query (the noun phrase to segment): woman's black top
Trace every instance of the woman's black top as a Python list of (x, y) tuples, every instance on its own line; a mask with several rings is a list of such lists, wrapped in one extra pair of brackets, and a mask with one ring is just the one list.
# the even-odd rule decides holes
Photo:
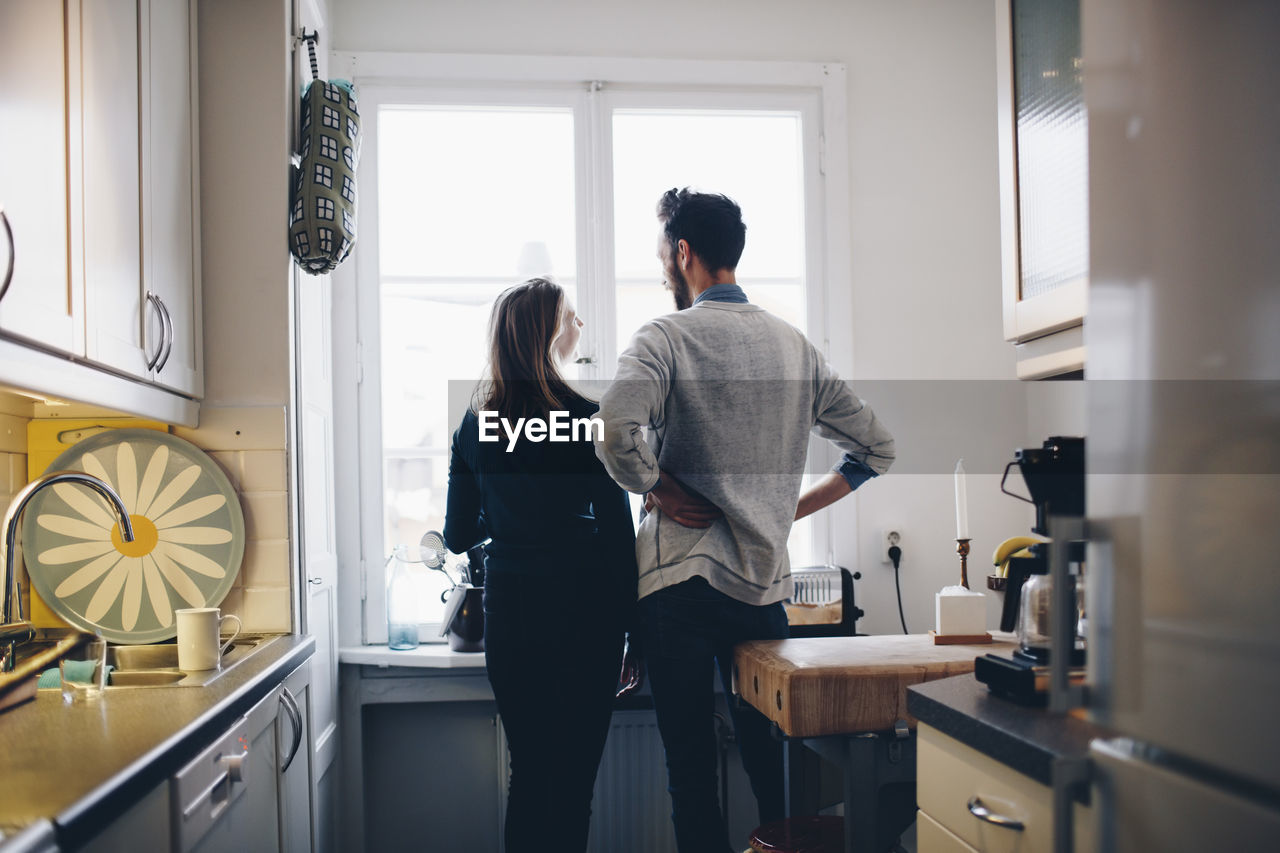
[[(637, 572), (634, 545), (634, 530), (627, 493), (614, 483), (596, 457), (591, 439), (561, 442), (533, 442), (522, 434), (509, 453), (507, 433), (498, 428), (499, 441), (480, 442), (478, 414), (468, 409), (452, 440), (444, 538), (448, 549), (459, 554), (486, 540), (485, 574), (514, 573), (545, 576), (556, 583), (581, 583), (588, 588), (603, 589), (599, 584), (607, 581), (629, 612), (635, 601)], [(596, 414), (597, 404), (578, 398), (565, 403), (570, 418), (590, 418)]]

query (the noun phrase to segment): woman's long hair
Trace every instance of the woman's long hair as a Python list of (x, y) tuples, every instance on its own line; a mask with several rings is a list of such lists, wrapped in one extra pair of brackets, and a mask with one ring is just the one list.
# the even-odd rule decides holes
[(561, 375), (551, 351), (561, 317), (564, 293), (560, 285), (543, 278), (534, 278), (505, 290), (495, 301), (489, 321), (489, 355), (487, 375), (478, 387), (474, 402), (475, 410), (497, 411), (502, 418), (545, 417), (553, 410), (564, 410), (566, 402), (581, 397)]

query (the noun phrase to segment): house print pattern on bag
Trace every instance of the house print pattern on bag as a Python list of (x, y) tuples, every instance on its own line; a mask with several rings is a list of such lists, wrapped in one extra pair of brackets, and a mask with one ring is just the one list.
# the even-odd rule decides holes
[(355, 171), (360, 151), (360, 125), (355, 93), (348, 82), (312, 80), (301, 98), (301, 162), (295, 173), (290, 219), (290, 249), (299, 266), (309, 274), (322, 274), (332, 271), (347, 258), (356, 239), (356, 204)]

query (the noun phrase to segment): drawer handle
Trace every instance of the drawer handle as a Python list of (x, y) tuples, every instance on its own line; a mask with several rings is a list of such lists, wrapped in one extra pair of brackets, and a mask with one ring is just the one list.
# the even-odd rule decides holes
[(983, 805), (979, 796), (975, 795), (968, 800), (967, 807), (969, 812), (978, 819), (1014, 831), (1021, 831), (1026, 828), (1022, 821), (993, 812)]

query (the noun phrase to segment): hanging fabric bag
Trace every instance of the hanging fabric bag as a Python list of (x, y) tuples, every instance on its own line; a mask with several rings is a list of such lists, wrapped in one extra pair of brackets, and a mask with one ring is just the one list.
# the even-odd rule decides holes
[(304, 89), (301, 100), (299, 138), (301, 149), (297, 158), (289, 226), (289, 242), (292, 255), (303, 270), (313, 275), (331, 272), (345, 260), (356, 240), (356, 171), (360, 150), (360, 122), (354, 89), (349, 81), (341, 80), (323, 81), (319, 79), (315, 48), (316, 35), (303, 35), (309, 50), (312, 79)]

